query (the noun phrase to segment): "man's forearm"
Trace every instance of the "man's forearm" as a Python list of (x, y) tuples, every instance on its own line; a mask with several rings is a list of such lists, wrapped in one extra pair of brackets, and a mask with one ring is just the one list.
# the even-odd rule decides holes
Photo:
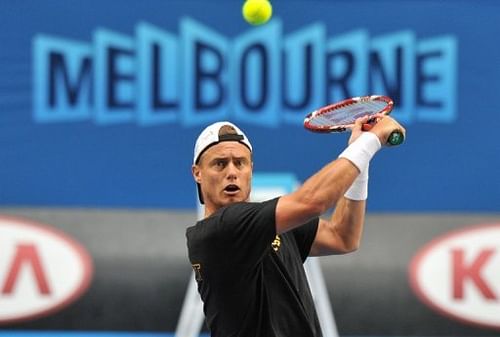
[(342, 197), (338, 202), (336, 207), (332, 215), (330, 223), (334, 226), (337, 233), (342, 239), (347, 250), (352, 251), (357, 249), (360, 244), (364, 226), (366, 206), (366, 200), (350, 200), (344, 197)]

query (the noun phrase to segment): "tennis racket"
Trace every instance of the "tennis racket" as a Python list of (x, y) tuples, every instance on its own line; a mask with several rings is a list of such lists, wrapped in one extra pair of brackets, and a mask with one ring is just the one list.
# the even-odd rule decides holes
[[(354, 126), (355, 120), (361, 117), (379, 114), (383, 114), (387, 115), (391, 113), (394, 105), (392, 99), (386, 96), (375, 95), (350, 98), (333, 104), (325, 106), (310, 113), (305, 118), (304, 123), (304, 127), (310, 131), (322, 133), (343, 132), (350, 129)], [(391, 145), (400, 145), (404, 140), (404, 134), (399, 130), (394, 130), (388, 138), (387, 143)], [(376, 123), (375, 116), (373, 120), (369, 120), (368, 124)], [(364, 130), (369, 129), (366, 124)]]

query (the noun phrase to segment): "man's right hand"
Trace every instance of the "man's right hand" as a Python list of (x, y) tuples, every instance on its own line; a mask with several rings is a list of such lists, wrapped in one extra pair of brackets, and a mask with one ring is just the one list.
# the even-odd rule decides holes
[(401, 132), (405, 137), (406, 132), (405, 128), (402, 127), (396, 120), (389, 116), (383, 115), (377, 119), (377, 121), (370, 130), (369, 132), (376, 134), (380, 141), (383, 146), (387, 144), (388, 139), (392, 132), (397, 130)]

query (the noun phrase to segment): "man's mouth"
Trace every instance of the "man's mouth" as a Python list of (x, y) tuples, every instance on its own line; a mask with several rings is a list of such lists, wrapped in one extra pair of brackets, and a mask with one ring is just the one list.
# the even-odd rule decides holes
[(233, 184), (229, 184), (231, 185), (227, 185), (224, 189), (224, 192), (227, 194), (233, 195), (239, 192), (240, 188), (237, 185)]

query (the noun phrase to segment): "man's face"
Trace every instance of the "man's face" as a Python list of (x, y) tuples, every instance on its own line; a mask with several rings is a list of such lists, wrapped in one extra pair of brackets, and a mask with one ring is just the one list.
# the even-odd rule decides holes
[(229, 204), (248, 200), (251, 189), (251, 182), (253, 165), (250, 150), (244, 145), (238, 142), (232, 141), (225, 141), (217, 144), (211, 147), (203, 153), (197, 165), (193, 165), (192, 171), (195, 181), (200, 184), (203, 196), (207, 216), (218, 209)]

